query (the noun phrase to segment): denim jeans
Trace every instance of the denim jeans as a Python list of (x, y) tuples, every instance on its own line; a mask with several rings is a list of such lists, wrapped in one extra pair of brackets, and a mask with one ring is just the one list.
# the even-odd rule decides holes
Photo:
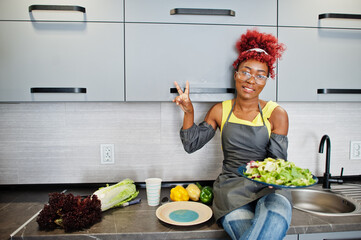
[(250, 203), (235, 210), (229, 213), (220, 219), (223, 227), (233, 240), (244, 240), (248, 239), (253, 240), (259, 239), (276, 240), (280, 240), (284, 238), (291, 222), (292, 212), (292, 206), (288, 199), (279, 194), (272, 193), (260, 198), (257, 203)]

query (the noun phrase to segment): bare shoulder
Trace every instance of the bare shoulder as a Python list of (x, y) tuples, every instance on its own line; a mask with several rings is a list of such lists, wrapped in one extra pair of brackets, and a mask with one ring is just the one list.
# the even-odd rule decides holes
[(205, 118), (205, 121), (209, 124), (215, 129), (221, 125), (222, 117), (222, 104), (221, 102), (212, 106), (208, 112)]
[(284, 119), (284, 118), (288, 119), (288, 115), (285, 109), (280, 106), (277, 106), (273, 111), (271, 115), (271, 119), (273, 117)]
[(210, 112), (215, 113), (222, 113), (222, 103), (220, 102), (221, 103), (217, 103), (211, 107)]
[(271, 115), (269, 120), (271, 124), (272, 128), (272, 132), (278, 134), (283, 135), (287, 135), (288, 133), (289, 122), (288, 115), (285, 109), (284, 110), (281, 106), (277, 106), (273, 111)]

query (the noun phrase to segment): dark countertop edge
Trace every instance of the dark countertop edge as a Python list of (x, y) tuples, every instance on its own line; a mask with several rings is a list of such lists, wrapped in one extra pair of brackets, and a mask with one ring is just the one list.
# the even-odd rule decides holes
[(88, 236), (95, 237), (116, 237), (116, 239), (131, 239), (151, 240), (158, 239), (208, 239), (206, 238), (213, 239), (229, 239), (227, 233), (222, 229), (218, 230), (214, 230), (182, 231), (156, 232), (136, 233), (129, 232), (115, 233), (71, 233), (61, 234), (47, 235), (39, 236), (41, 235), (33, 236), (13, 236), (11, 240), (35, 239), (65, 239), (63, 238), (70, 239), (79, 239), (79, 237), (84, 237)]
[[(75, 233), (59, 234), (49, 235), (39, 236), (41, 235), (33, 236), (13, 236), (11, 240), (36, 239), (54, 239), (54, 240), (67, 238), (68, 239), (79, 239), (79, 237), (84, 237), (88, 236), (95, 237), (115, 237), (115, 239), (140, 239), (144, 240), (163, 239), (226, 239), (230, 239), (226, 233), (223, 229), (215, 230), (200, 230), (180, 231), (172, 230), (167, 232), (157, 232), (135, 233), (130, 232), (114, 233)], [(308, 226), (292, 227), (292, 225), (287, 233), (287, 236), (293, 235), (304, 234), (322, 233), (343, 232), (360, 232), (359, 224), (350, 224), (350, 227), (346, 227), (342, 224), (333, 224), (327, 228), (323, 228), (320, 231), (320, 226), (316, 226), (312, 227)]]

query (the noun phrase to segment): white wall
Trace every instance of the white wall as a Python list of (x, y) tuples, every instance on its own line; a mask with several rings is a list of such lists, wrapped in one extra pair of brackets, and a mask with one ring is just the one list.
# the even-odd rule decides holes
[[(0, 104), (0, 184), (65, 183), (83, 183), (116, 182), (127, 177), (141, 183), (146, 177), (160, 177), (167, 181), (214, 180), (220, 172), (223, 156), (220, 147), (219, 131), (214, 139), (198, 152), (191, 154), (184, 153), (179, 137), (179, 132), (182, 122), (182, 111), (171, 103), (91, 103), (40, 103)], [(361, 140), (361, 103), (287, 103), (280, 103), (288, 112), (290, 120), (289, 141), (289, 160), (304, 168), (308, 168), (318, 176), (323, 175), (325, 154), (318, 154), (318, 145), (323, 134), (328, 134), (331, 139), (331, 172), (334, 176), (339, 174), (341, 167), (344, 167), (344, 175), (359, 175), (361, 171), (361, 160), (349, 160), (349, 146), (351, 140)], [(102, 143), (115, 143), (115, 165), (100, 165), (100, 147)], [(196, 103), (196, 122), (201, 122), (212, 103)]]

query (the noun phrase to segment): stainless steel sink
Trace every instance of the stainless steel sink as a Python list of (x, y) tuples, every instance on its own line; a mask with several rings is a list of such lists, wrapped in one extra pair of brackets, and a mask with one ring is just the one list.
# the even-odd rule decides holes
[(292, 189), (292, 195), (293, 207), (300, 210), (320, 215), (338, 216), (353, 215), (361, 215), (361, 186), (353, 184), (346, 184), (344, 185), (335, 185), (329, 190), (325, 190), (318, 186), (312, 188), (302, 189)]

